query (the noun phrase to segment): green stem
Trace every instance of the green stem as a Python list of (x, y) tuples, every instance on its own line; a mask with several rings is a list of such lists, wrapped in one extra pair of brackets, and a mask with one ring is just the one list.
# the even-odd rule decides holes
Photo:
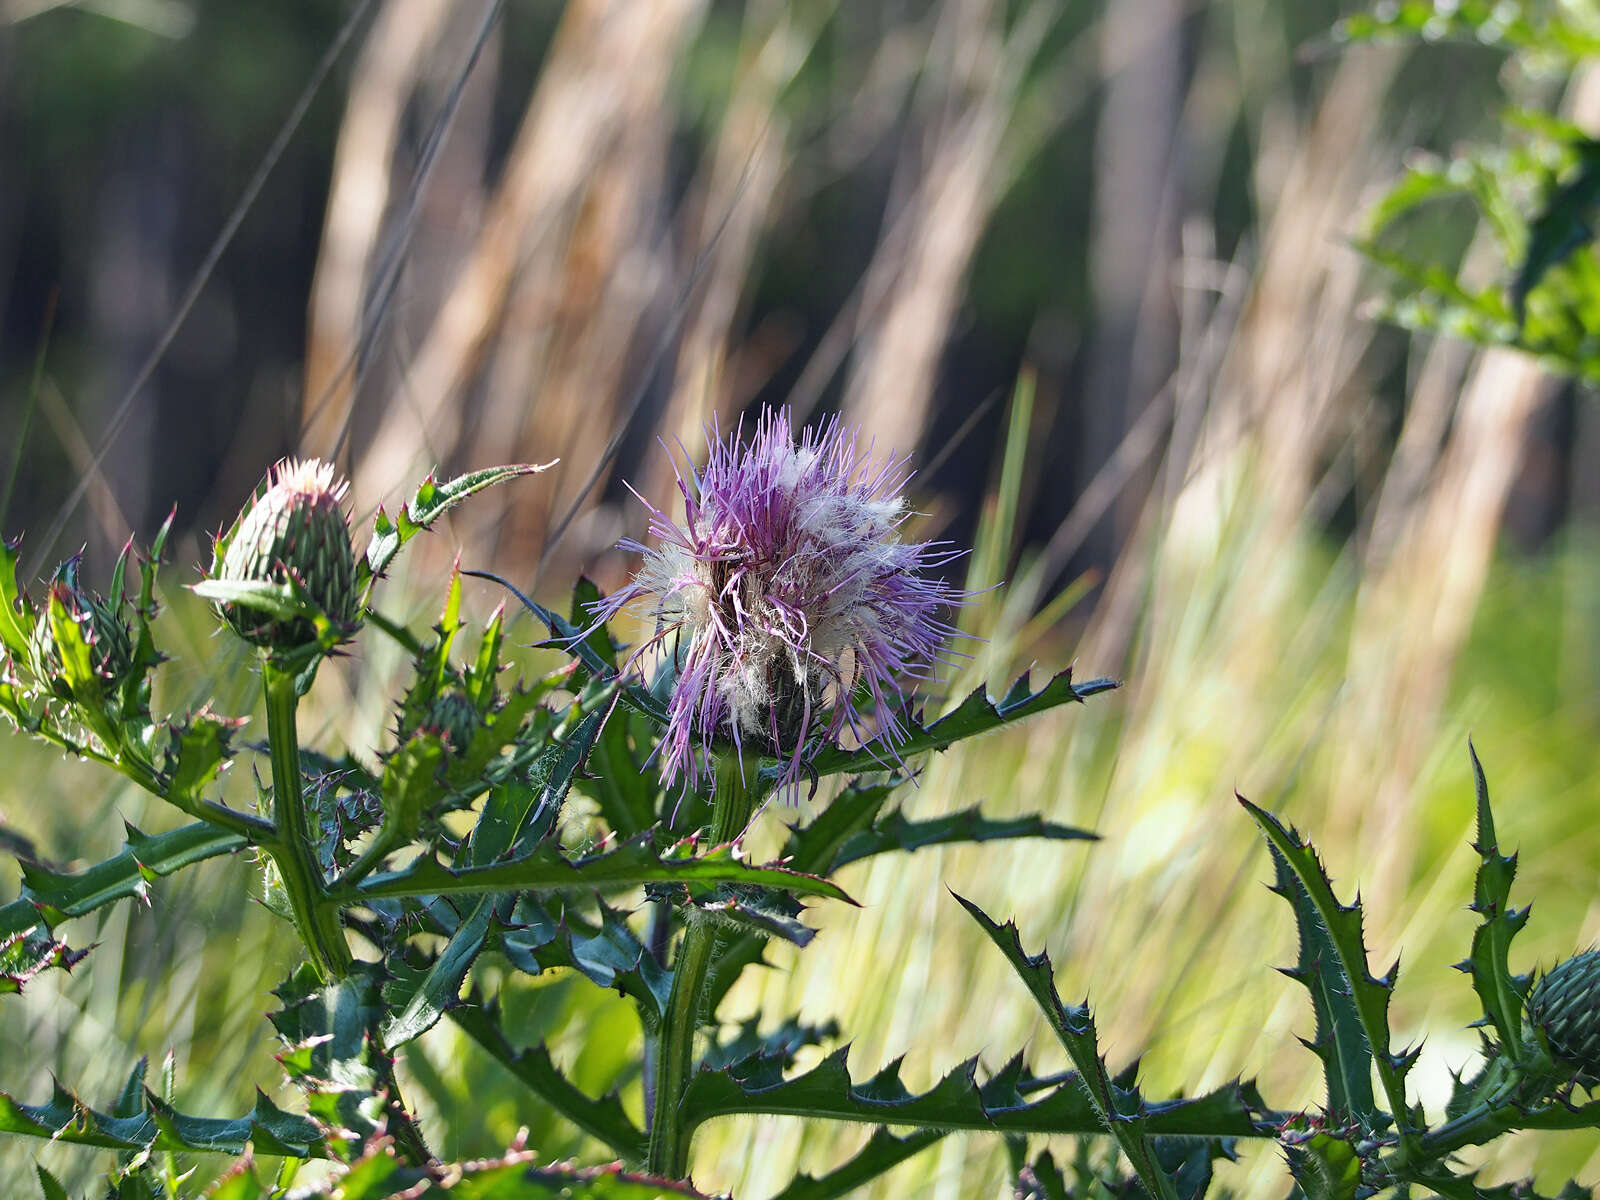
[[(1427, 1158), (1441, 1157), (1469, 1145), (1482, 1144), (1514, 1128), (1523, 1127), (1528, 1105), (1551, 1092), (1559, 1081), (1559, 1076), (1548, 1070), (1529, 1070), (1507, 1055), (1492, 1060), (1477, 1091), (1476, 1101), (1470, 1109), (1423, 1135), (1420, 1149)], [(1533, 1059), (1531, 1048), (1522, 1048), (1524, 1059)]]
[(159, 775), (142, 760), (131, 758), (121, 752), (112, 755), (104, 754), (85, 743), (78, 743), (58, 731), (41, 724), (34, 733), (67, 753), (96, 762), (122, 775), (147, 792), (169, 803), (189, 815), (242, 836), (252, 844), (263, 844), (276, 837), (276, 830), (271, 822), (252, 814), (236, 811), (210, 799), (194, 804), (179, 803), (173, 799)]
[(386, 1110), (386, 1132), (393, 1137), (402, 1154), (412, 1165), (426, 1170), (430, 1178), (434, 1178), (437, 1163), (401, 1094), (398, 1080), (392, 1062), (384, 1070), (384, 1082), (388, 1095)]
[(315, 969), (325, 981), (345, 977), (353, 961), (338, 921), (337, 909), (324, 904), (325, 886), (315, 859), (304, 804), (296, 721), (298, 698), (293, 674), (277, 667), (268, 656), (263, 658), (262, 675), (266, 702), (273, 794), (273, 819), (278, 836), (264, 846), (277, 867), (298, 930)]
[[(688, 1154), (692, 1131), (682, 1120), (681, 1101), (693, 1070), (695, 1035), (705, 998), (705, 988), (717, 939), (716, 927), (692, 906), (687, 913), (687, 925), (674, 963), (673, 982), (656, 1049), (654, 1100), (647, 1165), (649, 1172), (681, 1180), (688, 1177)], [(744, 830), (762, 790), (757, 760), (741, 761), (738, 755), (726, 755), (719, 761), (713, 802), (712, 845), (733, 842)]]

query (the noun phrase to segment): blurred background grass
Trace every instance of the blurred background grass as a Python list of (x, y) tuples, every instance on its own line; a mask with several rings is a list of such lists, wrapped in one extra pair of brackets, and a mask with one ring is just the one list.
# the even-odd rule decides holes
[[(1435, 1105), (1475, 1049), (1470, 988), (1451, 970), (1471, 932), (1467, 735), (1474, 736), (1536, 911), (1518, 965), (1549, 962), (1596, 937), (1595, 747), (1600, 591), (1594, 399), (1513, 354), (1402, 334), (1361, 316), (1378, 283), (1345, 241), (1365, 200), (1395, 174), (1406, 151), (1487, 135), (1504, 94), (1556, 103), (1568, 79), (1509, 66), (1492, 47), (1321, 47), (1341, 4), (1231, 0), (603, 2), (8, 0), (0, 10), (0, 426), (8, 534), (26, 529), (25, 564), (36, 573), (83, 545), (96, 581), (130, 530), (145, 538), (177, 500), (180, 538), (166, 592), (176, 612), (161, 703), (251, 710), (248, 665), (181, 590), (217, 528), (276, 456), (295, 450), (339, 459), (360, 521), (427, 470), (560, 457), (558, 469), (474, 501), (387, 586), (385, 605), (414, 622), (431, 619), (452, 554), (554, 599), (581, 568), (613, 587), (630, 565), (608, 547), (645, 523), (621, 480), (660, 500), (672, 477), (656, 437), (698, 445), (705, 421), (780, 402), (805, 420), (834, 410), (918, 461), (919, 533), (971, 545), (970, 586), (1009, 581), (965, 613), (981, 642), (951, 694), (1038, 663), (1125, 678), (1123, 691), (930, 762), (908, 806), (920, 817), (972, 802), (1094, 826), (1106, 841), (926, 852), (846, 870), (860, 911), (825, 910), (817, 943), (741, 984), (737, 1005), (841, 1021), (861, 1073), (905, 1052), (907, 1082), (924, 1085), (972, 1053), (994, 1064), (1026, 1044), (1043, 1072), (1061, 1064), (1026, 995), (943, 890), (958, 889), (1051, 950), (1065, 996), (1091, 995), (1114, 1063), (1142, 1052), (1152, 1091), (1192, 1090), (1251, 1073), (1280, 1107), (1318, 1101), (1303, 994), (1270, 969), (1292, 957), (1292, 933), (1234, 789), (1312, 833), (1344, 890), (1363, 890), (1375, 963), (1405, 954), (1395, 1017), (1401, 1039), (1429, 1039), (1416, 1086)], [(263, 1014), (294, 947), (254, 902), (248, 863), (207, 863), (104, 919), (86, 966), (0, 1005), (1, 1086), (38, 1101), (51, 1071), (93, 1100), (109, 1099), (138, 1055), (165, 1056), (184, 1107), (238, 1111), (277, 1076)], [(172, 823), (140, 795), (9, 736), (0, 773), (0, 822), (48, 861), (81, 864), (114, 851), (121, 826)], [(549, 1155), (594, 1154), (446, 1027), (408, 1054), (411, 1089), (443, 1154), (488, 1155), (524, 1126)], [(710, 1126), (696, 1153), (700, 1181), (756, 1198), (841, 1159), (866, 1131), (773, 1120)], [(638, 1034), (622, 1004), (553, 977), (509, 989), (510, 1008), (597, 1089), (624, 1074)], [(375, 747), (398, 663), (370, 640), (311, 697), (318, 736)], [(995, 1138), (951, 1136), (863, 1195), (1003, 1196), (1004, 1154)], [(1593, 1139), (1573, 1134), (1507, 1144), (1493, 1177), (1600, 1175)], [(82, 1151), (0, 1142), (0, 1178), (26, 1193), (35, 1154), (81, 1191), (101, 1164)], [(1471, 214), (1447, 210), (1411, 235), (1459, 256), (1475, 242)], [(1281, 1165), (1258, 1150), (1228, 1174), (1246, 1195), (1282, 1194)], [(207, 257), (277, 138), (283, 149), (213, 268)], [(1577, 76), (1565, 107), (1596, 128), (1588, 79)], [(470, 594), (480, 620), (498, 597)]]

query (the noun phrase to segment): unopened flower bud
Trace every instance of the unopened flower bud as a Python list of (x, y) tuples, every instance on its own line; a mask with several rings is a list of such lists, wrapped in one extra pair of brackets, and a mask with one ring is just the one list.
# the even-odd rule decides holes
[(475, 705), (463, 692), (451, 690), (440, 694), (433, 702), (423, 726), (427, 730), (436, 731), (447, 744), (450, 751), (458, 754), (467, 748), (483, 722)]
[(1543, 975), (1534, 989), (1528, 1004), (1529, 1018), (1544, 1034), (1553, 1057), (1559, 1062), (1575, 1070), (1575, 1079), (1589, 1088), (1600, 1084), (1600, 950), (1590, 950), (1558, 963)]
[[(297, 583), (312, 603), (346, 634), (355, 627), (358, 615), (355, 558), (345, 514), (339, 506), (349, 485), (335, 478), (333, 465), (315, 460), (286, 460), (273, 468), (265, 488), (244, 508), (231, 531), (218, 544), (220, 561), (213, 564), (212, 577), (233, 582)], [(287, 650), (317, 642), (314, 623), (303, 617), (285, 619), (231, 600), (218, 606), (222, 614), (240, 635), (253, 644), (275, 650)]]
[(51, 600), (55, 601), (81, 631), (84, 642), (88, 646), (91, 666), (95, 673), (107, 681), (119, 684), (133, 668), (134, 658), (131, 630), (118, 611), (121, 606), (81, 586), (78, 580), (77, 563), (73, 560), (62, 567), (50, 589), (49, 598), (40, 613), (32, 634), (32, 648), (36, 664), (44, 677), (57, 691), (67, 687), (64, 668), (51, 623)]

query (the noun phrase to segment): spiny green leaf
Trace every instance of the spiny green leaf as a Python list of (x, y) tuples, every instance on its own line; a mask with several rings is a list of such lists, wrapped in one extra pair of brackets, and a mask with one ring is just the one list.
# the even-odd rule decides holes
[(467, 674), (466, 689), (469, 697), (481, 712), (486, 712), (492, 703), (496, 692), (496, 680), (502, 667), (500, 656), (504, 633), (504, 607), (501, 603), (495, 609), (485, 627), (475, 659)]
[(905, 781), (899, 777), (892, 777), (884, 781), (869, 783), (858, 781), (843, 790), (809, 823), (792, 827), (781, 856), (795, 870), (824, 875), (831, 873), (845, 844), (855, 835), (869, 832), (890, 795)]
[(1502, 856), (1499, 851), (1485, 775), (1475, 750), (1469, 743), (1476, 790), (1477, 832), (1474, 847), (1481, 860), (1475, 877), (1473, 910), (1481, 919), (1474, 931), (1469, 958), (1458, 966), (1469, 974), (1483, 1006), (1483, 1021), (1495, 1027), (1501, 1052), (1517, 1062), (1522, 1059), (1522, 1012), (1531, 983), (1529, 976), (1515, 976), (1509, 968), (1509, 943), (1528, 922), (1529, 910), (1510, 907), (1510, 890), (1517, 870), (1517, 855)]
[(594, 625), (594, 614), (604, 597), (597, 585), (586, 576), (580, 575), (574, 587), (569, 616), (569, 620), (574, 627), (581, 629), (593, 625), (583, 643), (605, 667), (609, 675), (619, 674), (617, 655), (619, 647), (604, 624)]
[(1302, 984), (1311, 995), (1316, 1028), (1312, 1041), (1300, 1040), (1322, 1060), (1326, 1089), (1326, 1108), (1339, 1121), (1353, 1116), (1369, 1131), (1380, 1128), (1380, 1119), (1372, 1088), (1372, 1056), (1346, 975), (1307, 890), (1277, 848), (1269, 843), (1276, 876), (1272, 890), (1290, 903), (1295, 915), (1299, 946), (1298, 960), (1294, 968), (1280, 968), (1284, 974)]
[(380, 1027), (382, 1044), (391, 1051), (421, 1035), (433, 1026), (448, 1009), (458, 1003), (460, 990), (469, 969), (484, 945), (494, 916), (494, 899), (486, 896), (479, 899), (468, 916), (439, 953), (426, 973), (405, 994), (385, 993), (391, 1010)]
[(112, 1115), (119, 1117), (130, 1117), (137, 1116), (141, 1110), (143, 1097), (146, 1090), (146, 1080), (148, 1065), (148, 1057), (141, 1057), (135, 1064), (123, 1086), (112, 1109)]
[(30, 632), (25, 623), (28, 617), (27, 601), (17, 577), (19, 539), (12, 541), (0, 536), (0, 643), (15, 657), (25, 660), (29, 653)]
[(561, 738), (552, 737), (537, 746), (525, 770), (525, 777), (532, 786), (532, 804), (509, 829), (509, 839), (502, 843), (500, 830), (491, 840), (486, 834), (482, 843), (475, 828), (473, 835), (471, 865), (486, 865), (505, 854), (519, 856), (537, 846), (557, 827), (563, 808), (575, 780), (582, 771), (601, 729), (604, 715), (597, 711), (584, 718)]
[(508, 924), (495, 930), (495, 945), (517, 969), (535, 975), (551, 969), (575, 969), (601, 988), (614, 989), (634, 1000), (647, 1031), (657, 1029), (665, 1011), (671, 987), (671, 975), (643, 945), (621, 913), (598, 901), (599, 924), (568, 908), (554, 917), (547, 906), (529, 895), (519, 898)]
[(1491, 1187), (1478, 1185), (1476, 1172), (1462, 1177), (1441, 1167), (1434, 1167), (1418, 1172), (1416, 1179), (1420, 1185), (1449, 1200), (1593, 1200), (1593, 1190), (1574, 1181), (1568, 1181), (1554, 1197), (1547, 1197), (1533, 1189), (1531, 1179)]
[(522, 464), (483, 469), (463, 475), (442, 484), (437, 483), (431, 474), (419, 486), (412, 499), (399, 510), (398, 520), (392, 521), (380, 507), (374, 522), (374, 534), (365, 553), (357, 564), (356, 586), (365, 600), (374, 579), (386, 571), (404, 544), (417, 534), (431, 525), (452, 507), (470, 496), (499, 483), (548, 469), (554, 462), (540, 465)]
[(838, 1037), (840, 1032), (837, 1023), (831, 1020), (819, 1025), (806, 1024), (797, 1018), (791, 1018), (765, 1034), (759, 1031), (760, 1018), (757, 1014), (742, 1021), (734, 1034), (711, 1045), (701, 1060), (704, 1066), (714, 1070), (732, 1066), (739, 1062), (757, 1057), (769, 1062), (776, 1060), (785, 1068), (791, 1065), (797, 1052), (804, 1047), (821, 1045)]
[[(925, 725), (920, 714), (911, 711), (901, 714), (905, 736), (893, 746), (896, 757), (903, 760), (925, 752), (943, 750), (955, 742), (981, 735), (1065, 703), (1078, 702), (1118, 686), (1113, 680), (1098, 679), (1074, 685), (1070, 668), (1054, 676), (1043, 688), (1033, 692), (1028, 674), (1019, 677), (999, 701), (991, 700), (983, 687), (974, 690), (956, 709)], [(811, 768), (820, 776), (841, 773), (863, 774), (885, 769), (885, 749), (873, 743), (854, 751), (827, 745), (809, 758)], [(780, 768), (768, 768), (775, 774)]]
[(1079, 1083), (1106, 1130), (1113, 1135), (1146, 1191), (1162, 1200), (1179, 1200), (1172, 1180), (1156, 1160), (1145, 1126), (1146, 1103), (1137, 1090), (1114, 1085), (1099, 1053), (1095, 1025), (1088, 1004), (1068, 1008), (1061, 1002), (1047, 953), (1029, 955), (1023, 949), (1017, 927), (1009, 921), (1003, 926), (993, 921), (972, 902), (952, 893), (999, 949), (1027, 987), (1074, 1064)]
[(244, 720), (221, 717), (203, 708), (169, 725), (169, 743), (161, 770), (167, 796), (178, 808), (191, 809), (202, 801), (205, 790), (215, 782), (231, 754), (230, 740)]
[[(398, 1159), (392, 1145), (379, 1140), (366, 1147), (361, 1155), (324, 1182), (309, 1186), (297, 1184), (292, 1194), (301, 1200), (411, 1200), (448, 1194), (451, 1200), (661, 1200), (665, 1197), (686, 1197), (692, 1200), (709, 1200), (685, 1183), (631, 1173), (618, 1164), (595, 1167), (544, 1165), (538, 1153), (517, 1148), (496, 1159), (450, 1164), (444, 1181)], [(281, 1193), (264, 1189), (243, 1163), (237, 1173), (206, 1192), (208, 1200), (261, 1200)]]
[(1291, 1174), (1307, 1200), (1355, 1200), (1371, 1194), (1373, 1189), (1363, 1183), (1363, 1160), (1352, 1139), (1365, 1136), (1359, 1128), (1326, 1127), (1320, 1122), (1301, 1116), (1291, 1121), (1281, 1136)]
[(288, 1076), (305, 1090), (309, 1114), (326, 1127), (334, 1156), (347, 1159), (359, 1152), (360, 1144), (348, 1135), (367, 1140), (379, 1133), (385, 1122), (389, 1085), (389, 1064), (376, 1045), (377, 1030), (387, 1011), (381, 992), (381, 966), (357, 962), (346, 977), (325, 985), (307, 963), (274, 990), (284, 1007), (268, 1016), (286, 1048), (278, 1057)]
[(799, 920), (804, 908), (785, 892), (750, 885), (722, 884), (712, 889), (696, 889), (692, 902), (700, 911), (737, 931), (751, 931), (764, 938), (777, 937), (803, 948), (814, 939), (816, 931)]
[(937, 1142), (946, 1135), (946, 1131), (937, 1129), (916, 1130), (901, 1137), (881, 1127), (874, 1131), (867, 1144), (842, 1165), (817, 1177), (801, 1173), (772, 1200), (829, 1200), (850, 1195), (856, 1189)]
[(596, 1099), (581, 1091), (556, 1068), (547, 1050), (542, 1045), (519, 1051), (504, 1037), (496, 1009), (474, 1002), (449, 1010), (450, 1019), (512, 1074), (571, 1123), (632, 1161), (643, 1161), (649, 1139), (632, 1123), (615, 1094)]
[(420, 827), (422, 814), (432, 808), (445, 794), (446, 788), (440, 771), (445, 753), (441, 738), (436, 733), (423, 731), (414, 734), (389, 757), (385, 765), (382, 790), (385, 826), (395, 828), (407, 842), (415, 837)]
[[(506, 589), (544, 624), (552, 635), (550, 639), (537, 644), (542, 648), (555, 649), (569, 654), (588, 676), (598, 680), (608, 680), (617, 675), (612, 661), (589, 642), (593, 635), (554, 611), (532, 600), (504, 578), (489, 572), (469, 571), (468, 574), (496, 582)], [(650, 717), (659, 725), (665, 725), (669, 719), (664, 702), (649, 690), (637, 684), (630, 684), (622, 689), (622, 697), (638, 711)], [(581, 687), (586, 680), (580, 678), (575, 682)]]
[(846, 840), (836, 856), (829, 871), (868, 857), (892, 851), (913, 851), (929, 846), (1033, 838), (1052, 840), (1098, 840), (1098, 835), (1086, 830), (1049, 821), (1038, 815), (1006, 819), (987, 819), (975, 805), (952, 814), (921, 820), (909, 820), (902, 809), (897, 809)]
[(400, 871), (370, 877), (354, 886), (335, 892), (331, 898), (347, 905), (383, 898), (516, 891), (559, 891), (628, 888), (648, 883), (712, 884), (723, 883), (758, 884), (801, 895), (814, 895), (855, 903), (831, 881), (772, 866), (750, 867), (735, 859), (730, 847), (720, 847), (698, 857), (660, 858), (646, 834), (591, 856), (570, 860), (548, 842), (541, 843), (530, 853), (517, 859), (455, 870), (426, 854)]
[(38, 1181), (45, 1200), (72, 1200), (61, 1183), (46, 1169), (36, 1164), (35, 1169)]
[(167, 875), (199, 861), (240, 850), (246, 844), (243, 838), (200, 821), (163, 834), (149, 836), (128, 825), (124, 851), (78, 874), (55, 873), (37, 865), (24, 866), (24, 895), (19, 899), (0, 907), (0, 938), (17, 934), (43, 922), (52, 927), (65, 919), (81, 916), (113, 902), (133, 896), (144, 897), (149, 879)]
[(281, 620), (289, 621), (313, 615), (306, 611), (295, 588), (289, 583), (275, 583), (263, 580), (236, 580), (207, 578), (189, 586), (197, 596), (217, 604), (239, 605)]
[(49, 595), (47, 612), (55, 657), (59, 658), (61, 671), (75, 700), (84, 707), (97, 707), (103, 703), (103, 681), (93, 666), (93, 654), (86, 638), (84, 626), (68, 605), (64, 588), (58, 585), (52, 587)]
[(67, 945), (36, 926), (30, 929), (0, 937), (0, 995), (20, 993), (31, 980), (46, 970), (58, 968), (69, 971), (88, 954), (87, 950), (72, 951)]
[[(140, 583), (138, 599), (133, 614), (136, 637), (135, 661), (147, 670), (158, 665), (163, 659), (154, 646), (151, 624), (158, 614), (158, 605), (154, 597), (157, 572), (176, 514), (176, 507), (172, 507), (146, 552), (139, 556)], [(119, 557), (119, 570), (123, 561)]]
[(579, 788), (595, 800), (606, 823), (620, 837), (631, 837), (650, 827), (657, 819), (657, 798), (660, 792), (659, 776), (652, 758), (651, 729), (647, 720), (628, 709), (618, 707), (605, 721), (592, 750), (593, 776), (579, 781)]
[(1241, 797), (1237, 798), (1261, 829), (1268, 841), (1285, 860), (1304, 889), (1349, 986), (1351, 997), (1373, 1058), (1373, 1062), (1393, 1117), (1403, 1137), (1411, 1134), (1411, 1114), (1405, 1100), (1404, 1077), (1416, 1060), (1417, 1050), (1391, 1053), (1388, 1008), (1398, 970), (1398, 963), (1382, 978), (1373, 977), (1368, 969), (1363, 931), (1363, 917), (1359, 901), (1348, 906), (1340, 904), (1314, 849), (1271, 814)]
[(235, 1119), (204, 1118), (180, 1114), (146, 1091), (143, 1110), (138, 1116), (118, 1117), (96, 1111), (56, 1084), (51, 1100), (41, 1105), (25, 1105), (0, 1092), (0, 1132), (124, 1151), (157, 1150), (215, 1152), (237, 1155), (252, 1146), (257, 1153), (319, 1158), (323, 1153), (322, 1133), (311, 1120), (282, 1111), (258, 1091), (255, 1108), (249, 1115)]
[(1186, 1200), (1202, 1200), (1210, 1189), (1216, 1160), (1235, 1161), (1234, 1139), (1183, 1139), (1157, 1137), (1151, 1143), (1157, 1163), (1174, 1182), (1178, 1195)]
[(445, 779), (460, 798), (474, 798), (482, 791), (484, 783), (496, 783), (530, 770), (537, 759), (552, 754), (577, 754), (575, 769), (580, 766), (588, 748), (588, 730), (581, 726), (561, 740), (549, 738), (550, 711), (539, 706), (554, 688), (557, 681), (547, 678), (514, 688), (487, 711), (469, 743), (446, 762)]
[[(1023, 1098), (1031, 1082), (1016, 1059), (980, 1085), (976, 1077), (976, 1059), (962, 1063), (926, 1092), (911, 1094), (900, 1080), (898, 1060), (866, 1081), (852, 1081), (847, 1067), (848, 1046), (830, 1054), (809, 1071), (786, 1079), (771, 1061), (758, 1056), (722, 1070), (697, 1072), (686, 1089), (682, 1109), (686, 1126), (692, 1130), (709, 1119), (732, 1114), (775, 1114), (817, 1119), (1008, 1133), (1094, 1135), (1106, 1130), (1075, 1074), (1033, 1101)], [(1148, 1103), (1143, 1110), (1146, 1132), (1184, 1137), (1265, 1137), (1273, 1132), (1267, 1124), (1257, 1125), (1261, 1100), (1249, 1084), (1231, 1084), (1198, 1098)]]
[(710, 970), (705, 993), (707, 1011), (715, 1015), (731, 989), (746, 969), (758, 965), (768, 965), (764, 959), (764, 951), (768, 938), (752, 932), (732, 939), (721, 945)]

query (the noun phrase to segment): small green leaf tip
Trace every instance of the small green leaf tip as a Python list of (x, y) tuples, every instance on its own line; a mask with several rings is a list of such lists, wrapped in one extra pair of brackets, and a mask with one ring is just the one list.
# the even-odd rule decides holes
[(336, 476), (333, 464), (312, 460), (285, 460), (276, 465), (227, 533), (217, 540), (210, 580), (242, 585), (269, 585), (261, 599), (242, 593), (219, 599), (218, 610), (238, 634), (253, 644), (274, 651), (287, 651), (349, 637), (358, 625), (360, 608), (355, 558), (345, 514), (340, 506), (349, 484)]
[(1574, 1079), (1591, 1090), (1600, 1084), (1600, 950), (1592, 949), (1558, 963), (1543, 975), (1534, 989), (1528, 1005), (1529, 1020), (1544, 1034), (1554, 1058), (1575, 1071)]

